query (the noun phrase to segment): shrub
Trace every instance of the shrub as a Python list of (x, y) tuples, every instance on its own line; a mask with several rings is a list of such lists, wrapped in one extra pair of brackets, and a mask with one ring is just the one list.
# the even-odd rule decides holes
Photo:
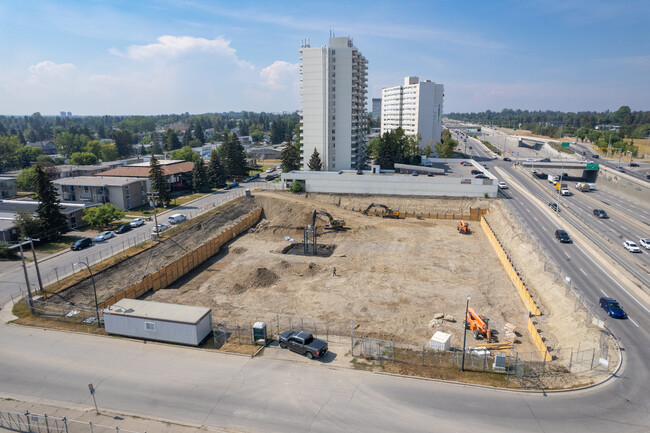
[(297, 181), (294, 181), (291, 186), (290, 189), (290, 191), (294, 193), (298, 193), (302, 192), (302, 186), (301, 182)]

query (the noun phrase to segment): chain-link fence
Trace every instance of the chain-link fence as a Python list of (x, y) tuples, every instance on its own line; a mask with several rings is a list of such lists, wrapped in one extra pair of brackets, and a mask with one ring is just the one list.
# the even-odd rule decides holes
[[(320, 321), (306, 318), (297, 318), (290, 316), (276, 314), (256, 321), (255, 322), (262, 322), (266, 324), (268, 339), (277, 339), (280, 333), (288, 330), (295, 331), (304, 331), (310, 333), (315, 337), (329, 342), (340, 343), (349, 343), (353, 332), (353, 325), (351, 322), (345, 323)], [(213, 333), (215, 346), (220, 347), (227, 342), (236, 344), (251, 345), (255, 344), (253, 337), (253, 322), (229, 321), (218, 321), (213, 326)]]
[(92, 308), (78, 306), (67, 303), (61, 304), (49, 302), (38, 299), (34, 299), (32, 302), (34, 313), (45, 318), (80, 324), (96, 324), (98, 316), (101, 325), (103, 322), (103, 316), (102, 312)]
[(119, 426), (105, 426), (84, 421), (70, 420), (65, 417), (61, 418), (31, 413), (27, 411), (23, 413), (12, 412), (0, 410), (0, 429), (17, 432), (34, 433), (107, 433), (113, 432), (117, 433), (121, 432), (126, 433), (139, 433), (134, 431), (119, 428)]

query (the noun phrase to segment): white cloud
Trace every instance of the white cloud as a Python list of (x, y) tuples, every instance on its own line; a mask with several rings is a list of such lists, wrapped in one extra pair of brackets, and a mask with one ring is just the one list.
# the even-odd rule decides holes
[(69, 81), (72, 77), (75, 70), (75, 66), (69, 63), (61, 64), (57, 64), (51, 61), (47, 60), (30, 66), (29, 65), (28, 70), (31, 74), (28, 80), (29, 83), (33, 85), (45, 85), (49, 83)]
[(284, 61), (275, 61), (274, 63), (262, 69), (259, 76), (262, 78), (262, 84), (270, 90), (283, 90), (295, 86), (299, 78), (299, 69), (300, 65), (297, 63), (291, 63)]
[(177, 57), (183, 55), (200, 53), (225, 57), (233, 59), (239, 65), (245, 67), (253, 67), (248, 63), (237, 59), (236, 50), (230, 46), (230, 41), (220, 37), (211, 40), (209, 39), (186, 36), (175, 36), (165, 35), (157, 38), (157, 43), (145, 45), (133, 45), (127, 48), (125, 52), (122, 52), (117, 49), (113, 48), (109, 50), (114, 55), (140, 61), (149, 60), (164, 60)]

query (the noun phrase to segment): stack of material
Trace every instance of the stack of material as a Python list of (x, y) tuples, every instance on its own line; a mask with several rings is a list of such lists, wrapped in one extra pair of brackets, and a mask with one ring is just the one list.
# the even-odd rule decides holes
[(510, 323), (506, 323), (504, 326), (504, 340), (509, 342), (514, 343), (516, 336), (515, 332), (516, 328), (515, 325), (514, 325)]
[(477, 344), (477, 348), (490, 349), (488, 350), (495, 351), (506, 351), (512, 348), (513, 347), (513, 343), (509, 342), (499, 342), (495, 343), (489, 343)]
[(450, 345), (451, 335), (443, 332), (437, 331), (430, 340), (430, 347), (435, 350), (445, 351), (450, 349)]

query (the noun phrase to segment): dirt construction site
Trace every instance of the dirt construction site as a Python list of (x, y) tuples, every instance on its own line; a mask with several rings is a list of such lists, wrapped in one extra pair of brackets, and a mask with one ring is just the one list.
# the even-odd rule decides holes
[[(588, 317), (574, 308), (575, 301), (566, 296), (564, 285), (548, 272), (541, 257), (534, 253), (534, 243), (516, 223), (503, 202), (479, 198), (429, 198), (353, 196), (256, 191), (252, 198), (242, 199), (219, 211), (176, 228), (155, 245), (101, 272), (96, 276), (98, 297), (105, 300), (140, 282), (147, 274), (168, 265), (215, 236), (255, 209), (263, 208), (261, 220), (251, 228), (222, 246), (219, 252), (166, 287), (145, 294), (144, 300), (211, 307), (214, 323), (272, 321), (278, 316), (338, 324), (347, 331), (353, 323), (355, 335), (420, 345), (426, 344), (436, 331), (450, 333), (452, 347), (463, 347), (463, 322), (467, 296), (472, 297), (469, 304), (477, 313), (489, 317), (489, 327), (500, 342), (505, 340), (505, 324), (514, 325), (516, 337), (514, 346), (519, 353), (539, 354), (528, 328), (528, 311), (479, 222), (470, 221), (470, 234), (460, 234), (457, 229), (459, 215), (468, 215), (473, 208), (489, 209), (486, 219), (499, 240), (514, 261), (542, 315), (534, 319), (548, 348), (599, 348), (599, 331), (587, 325)], [(345, 219), (345, 231), (326, 229), (328, 219), (318, 215), (316, 222), (319, 255), (303, 255), (304, 226), (312, 224), (313, 210), (328, 212), (334, 219)], [(90, 305), (93, 287), (87, 279), (60, 292), (56, 298), (77, 305)], [(390, 219), (377, 216), (373, 210), (366, 216), (359, 211), (374, 202), (411, 214), (410, 218)], [(454, 219), (435, 219), (435, 213), (455, 215)], [(468, 333), (468, 348), (479, 343)], [(415, 218), (420, 213), (433, 217)]]
[[(154, 301), (212, 307), (215, 320), (251, 322), (271, 318), (276, 314), (308, 318), (331, 323), (354, 322), (355, 334), (418, 344), (426, 344), (436, 330), (453, 334), (452, 345), (462, 347), (462, 323), (467, 296), (471, 294), (471, 307), (490, 318), (490, 327), (498, 335), (507, 322), (515, 325), (522, 336), (517, 339), (518, 350), (535, 351), (526, 333), (527, 313), (478, 223), (471, 223), (472, 235), (460, 235), (457, 230), (458, 221), (427, 219), (389, 219), (345, 209), (355, 207), (353, 203), (329, 203), (336, 199), (330, 196), (311, 196), (307, 198), (288, 194), (259, 192), (255, 196), (255, 203), (264, 209), (263, 220), (253, 229), (230, 243), (215, 257), (171, 285), (147, 298)], [(330, 251), (329, 257), (282, 254), (291, 244), (303, 241), (304, 227), (312, 222), (312, 212), (316, 209), (328, 212), (335, 218), (343, 218), (348, 229), (343, 231), (324, 230), (327, 220), (319, 216), (316, 223), (319, 244)], [(481, 200), (450, 200), (431, 200), (432, 209), (469, 214), (469, 207), (480, 207)], [(401, 199), (399, 203), (392, 202), (391, 206), (409, 210), (428, 205), (421, 199)], [(362, 203), (381, 202), (380, 197), (364, 197)], [(444, 314), (448, 320), (433, 319)]]

